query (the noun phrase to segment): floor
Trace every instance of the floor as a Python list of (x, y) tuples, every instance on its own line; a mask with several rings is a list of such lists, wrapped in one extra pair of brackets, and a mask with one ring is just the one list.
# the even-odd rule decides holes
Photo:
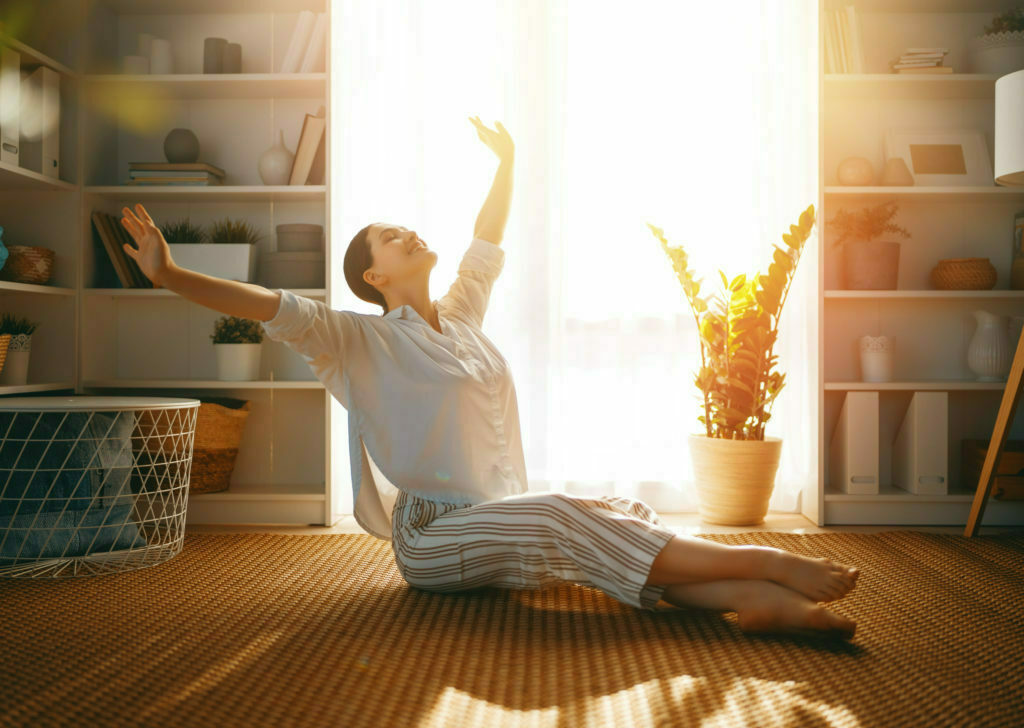
[[(873, 532), (891, 530), (914, 530), (963, 535), (964, 525), (942, 526), (879, 526), (875, 525), (818, 527), (801, 514), (777, 514), (769, 513), (761, 526), (733, 527), (702, 523), (697, 512), (663, 513), (658, 514), (669, 527), (678, 533), (694, 534), (699, 533), (730, 533), (762, 530), (797, 533), (819, 533), (843, 531), (854, 532)], [(313, 526), (208, 525), (186, 525), (186, 532), (202, 533), (217, 532), (257, 532), (299, 534), (365, 533), (351, 515), (342, 518), (333, 527)], [(978, 536), (1018, 530), (1016, 527), (983, 526), (977, 530)]]

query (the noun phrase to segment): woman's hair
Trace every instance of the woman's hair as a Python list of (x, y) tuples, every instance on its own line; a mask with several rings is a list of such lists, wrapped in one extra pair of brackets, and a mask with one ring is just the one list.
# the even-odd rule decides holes
[(359, 231), (352, 239), (347, 249), (344, 259), (344, 271), (347, 282), (353, 293), (359, 298), (368, 302), (382, 305), (384, 314), (388, 314), (388, 308), (384, 295), (376, 288), (364, 280), (363, 273), (373, 265), (373, 260), (370, 242), (368, 236), (372, 223)]

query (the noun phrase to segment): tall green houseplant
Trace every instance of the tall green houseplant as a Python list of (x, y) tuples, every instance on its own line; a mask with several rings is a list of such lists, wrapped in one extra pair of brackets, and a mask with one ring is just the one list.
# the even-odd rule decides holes
[(724, 287), (723, 295), (700, 296), (701, 281), (688, 266), (688, 256), (682, 245), (670, 245), (661, 228), (647, 223), (668, 256), (687, 297), (697, 326), (701, 352), (701, 365), (693, 383), (703, 392), (703, 413), (697, 418), (705, 425), (707, 437), (740, 440), (764, 440), (765, 425), (770, 418), (770, 406), (785, 384), (785, 375), (774, 370), (778, 356), (773, 353), (781, 313), (805, 244), (816, 222), (814, 206), (810, 205), (782, 237), (786, 248), (774, 244), (773, 260), (766, 274), (755, 274), (749, 280), (743, 272), (729, 281), (723, 271), (719, 271)]

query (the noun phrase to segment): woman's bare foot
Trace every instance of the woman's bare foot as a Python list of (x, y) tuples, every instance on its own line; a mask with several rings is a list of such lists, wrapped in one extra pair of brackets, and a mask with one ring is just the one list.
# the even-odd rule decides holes
[(858, 568), (836, 562), (824, 557), (808, 557), (772, 547), (765, 547), (768, 553), (765, 578), (787, 587), (815, 601), (831, 601), (842, 597), (853, 588), (860, 572)]
[(852, 620), (835, 613), (788, 588), (769, 581), (757, 580), (750, 583), (750, 587), (744, 604), (737, 609), (738, 622), (742, 631), (750, 633), (784, 633), (831, 637), (852, 638), (857, 627)]

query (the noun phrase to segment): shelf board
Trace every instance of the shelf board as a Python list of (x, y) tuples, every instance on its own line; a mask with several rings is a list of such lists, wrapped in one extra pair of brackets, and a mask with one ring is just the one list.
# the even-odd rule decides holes
[(277, 484), (246, 484), (233, 484), (225, 491), (206, 493), (189, 493), (189, 500), (199, 499), (205, 501), (291, 501), (295, 500), (320, 502), (324, 500), (325, 483), (309, 483), (285, 485)]
[(911, 502), (927, 502), (934, 501), (947, 502), (972, 501), (974, 494), (974, 490), (959, 488), (953, 488), (947, 495), (920, 495), (914, 494), (890, 484), (879, 485), (879, 494), (848, 494), (830, 486), (826, 487), (824, 494), (826, 500), (836, 502), (898, 502), (902, 501)]
[(969, 299), (984, 298), (999, 299), (1004, 298), (1015, 299), (1024, 298), (1024, 290), (997, 289), (979, 290), (917, 290), (906, 289), (902, 290), (824, 290), (824, 298), (845, 299), (903, 299), (910, 298), (933, 299)]
[(302, 10), (310, 10), (324, 13), (326, 0), (220, 0), (213, 2), (206, 0), (98, 0), (98, 3), (120, 14), (159, 14), (254, 13), (273, 12), (294, 14)]
[(186, 379), (170, 380), (108, 379), (82, 381), (82, 386), (88, 388), (142, 388), (165, 389), (317, 389), (323, 389), (324, 385), (318, 380), (263, 380), (241, 381), (209, 380), (190, 380)]
[(58, 382), (54, 383), (46, 383), (19, 385), (0, 386), (0, 395), (4, 395), (51, 391), (67, 389), (74, 389), (74, 382)]
[(325, 96), (327, 73), (297, 73), (291, 74), (269, 73), (246, 73), (242, 74), (175, 74), (163, 75), (91, 74), (82, 77), (83, 82), (89, 85), (90, 91), (115, 94), (130, 98), (203, 99), (309, 98)]
[(77, 185), (43, 175), (37, 172), (4, 162), (0, 162), (0, 189), (7, 190), (54, 191), (73, 191), (78, 189)]
[(938, 100), (951, 99), (993, 99), (997, 74), (898, 74), (894, 73), (856, 74), (824, 74), (826, 96), (832, 99), (847, 98), (911, 99), (915, 100), (932, 99)]
[(888, 12), (899, 13), (922, 12), (931, 14), (944, 12), (949, 13), (1002, 13), (1019, 5), (1019, 0), (857, 0), (856, 6), (858, 12)]
[(66, 296), (73, 296), (75, 293), (75, 289), (48, 285), (30, 284), (5, 281), (0, 281), (0, 293), (5, 291)]
[[(168, 289), (162, 288), (85, 288), (82, 293), (87, 296), (132, 297), (178, 297), (178, 294)], [(298, 295), (313, 298), (321, 298), (326, 296), (326, 288), (311, 288), (309, 289), (287, 289)]]
[(1024, 202), (1024, 186), (994, 186), (987, 186), (824, 186), (825, 197), (839, 198), (843, 197), (860, 198), (893, 198), (905, 201), (938, 202), (968, 202), (972, 201), (991, 202)]
[(20, 64), (22, 68), (40, 65), (46, 66), (67, 77), (75, 79), (81, 75), (45, 54), (29, 46), (0, 29), (0, 42), (20, 54)]
[(148, 200), (201, 202), (258, 201), (303, 201), (324, 200), (326, 187), (322, 185), (295, 185), (273, 186), (262, 185), (218, 186), (160, 186), (112, 185), (110, 186), (88, 186), (84, 189), (88, 194), (111, 199), (131, 199), (140, 198)]
[(915, 391), (920, 390), (943, 391), (972, 390), (989, 390), (1004, 391), (1007, 382), (985, 382), (973, 380), (918, 380), (911, 381), (872, 382), (848, 381), (824, 382), (824, 389), (828, 391)]

